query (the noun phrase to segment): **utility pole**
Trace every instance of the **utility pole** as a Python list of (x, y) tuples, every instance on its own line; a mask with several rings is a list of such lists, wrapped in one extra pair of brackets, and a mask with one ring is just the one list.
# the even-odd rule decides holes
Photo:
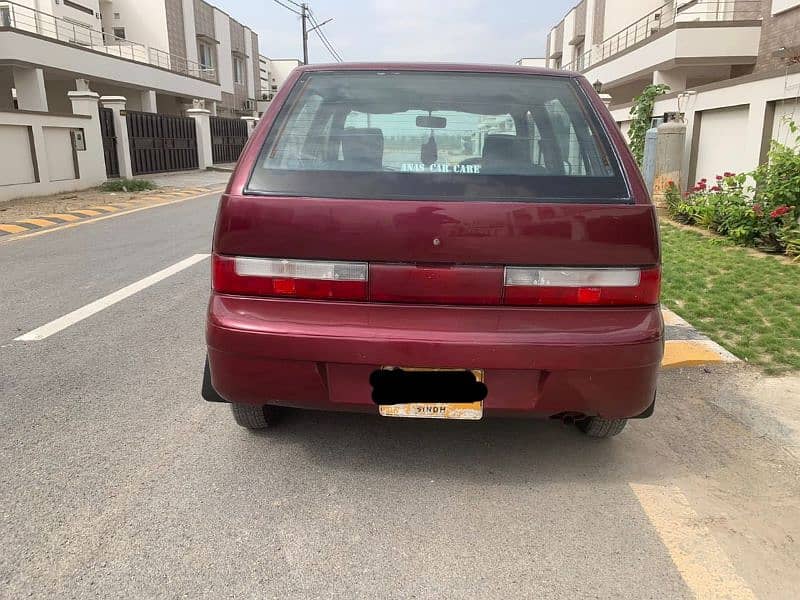
[(308, 5), (302, 2), (301, 7), (302, 30), (303, 40), (303, 61), (304, 65), (308, 65), (308, 32), (307, 27), (308, 9)]

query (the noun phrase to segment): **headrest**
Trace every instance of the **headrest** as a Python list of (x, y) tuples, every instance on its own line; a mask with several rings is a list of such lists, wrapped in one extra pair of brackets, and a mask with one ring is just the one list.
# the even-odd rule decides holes
[(488, 134), (484, 140), (483, 155), (483, 168), (487, 171), (510, 171), (514, 172), (524, 168), (531, 169), (531, 156), (529, 139), (512, 135), (494, 134)]
[(378, 128), (345, 128), (342, 137), (342, 151), (345, 162), (360, 169), (369, 170), (381, 170), (383, 166), (384, 138), (382, 130)]

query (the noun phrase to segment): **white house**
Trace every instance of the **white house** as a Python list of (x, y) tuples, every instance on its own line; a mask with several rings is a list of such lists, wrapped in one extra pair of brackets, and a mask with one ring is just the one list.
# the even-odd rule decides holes
[(631, 101), (649, 84), (662, 82), (672, 89), (656, 103), (655, 115), (676, 111), (684, 113), (688, 127), (684, 161), (684, 183), (704, 177), (710, 179), (722, 172), (749, 170), (765, 160), (772, 139), (788, 141), (787, 117), (800, 121), (800, 0), (581, 0), (549, 33), (546, 45), (547, 67), (579, 71), (612, 97), (612, 113), (625, 132), (629, 126)]
[(0, 110), (14, 109), (59, 112), (69, 111), (67, 92), (88, 87), (102, 95), (126, 96), (128, 109), (178, 115), (195, 100), (202, 100), (213, 112), (228, 116), (253, 114), (260, 91), (258, 36), (221, 10), (201, 0), (18, 0), (14, 2), (0, 1)]
[(297, 67), (303, 64), (299, 59), (272, 59), (262, 55), (259, 58), (259, 67), (261, 95), (258, 107), (259, 113), (265, 112), (269, 103), (288, 77), (291, 72)]

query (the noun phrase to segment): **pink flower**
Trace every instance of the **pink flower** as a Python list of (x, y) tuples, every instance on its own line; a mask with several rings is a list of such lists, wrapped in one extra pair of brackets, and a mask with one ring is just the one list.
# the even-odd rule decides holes
[(724, 175), (724, 177), (734, 177), (736, 174), (732, 172), (725, 172)]
[(716, 178), (717, 181), (721, 181), (725, 178), (721, 175), (717, 175)]
[(706, 183), (707, 181), (707, 179), (705, 178), (703, 178), (699, 181), (702, 183)]
[(671, 180), (670, 179), (667, 183), (668, 187), (673, 187), (675, 186), (675, 182)]
[(721, 192), (722, 190), (722, 188), (721, 187), (717, 185), (718, 186), (713, 186), (710, 190), (710, 191), (715, 192)]
[(775, 219), (780, 217), (788, 213), (791, 209), (788, 206), (784, 205), (777, 208), (770, 213), (771, 218)]

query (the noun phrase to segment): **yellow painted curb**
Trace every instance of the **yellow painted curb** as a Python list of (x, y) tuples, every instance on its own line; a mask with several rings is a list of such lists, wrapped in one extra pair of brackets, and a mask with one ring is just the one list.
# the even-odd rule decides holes
[(57, 224), (56, 222), (47, 220), (42, 218), (32, 218), (28, 219), (23, 219), (15, 222), (18, 223), (35, 225), (39, 227), (51, 227)]
[(98, 216), (102, 214), (102, 212), (100, 211), (85, 209), (80, 209), (78, 210), (74, 210), (70, 211), (70, 212), (92, 217), (93, 216)]
[(662, 362), (662, 368), (675, 368), (701, 365), (705, 364), (729, 362), (724, 356), (713, 350), (705, 343), (701, 340), (672, 340), (666, 342), (664, 356)]
[(25, 232), (30, 230), (27, 228), (11, 224), (0, 224), (0, 231), (12, 234)]
[(63, 213), (55, 213), (46, 215), (42, 218), (56, 218), (60, 219), (64, 221), (71, 222), (80, 220), (79, 216)]

